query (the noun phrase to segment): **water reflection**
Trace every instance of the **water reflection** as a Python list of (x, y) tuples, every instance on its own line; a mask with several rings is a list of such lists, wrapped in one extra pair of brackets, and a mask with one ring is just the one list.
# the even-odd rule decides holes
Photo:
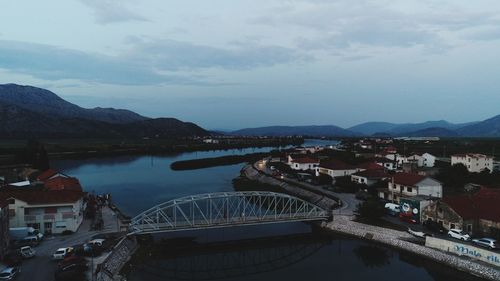
[(360, 245), (353, 250), (354, 253), (365, 266), (372, 268), (376, 267), (380, 267), (388, 265), (391, 257), (388, 250), (377, 246), (371, 245)]
[(148, 258), (140, 262), (134, 270), (134, 276), (140, 276), (141, 280), (214, 280), (259, 274), (289, 267), (310, 257), (325, 245), (330, 243), (330, 238), (312, 233), (300, 234), (253, 239), (200, 244), (190, 239), (174, 239), (161, 242), (142, 247), (142, 255), (146, 254)]

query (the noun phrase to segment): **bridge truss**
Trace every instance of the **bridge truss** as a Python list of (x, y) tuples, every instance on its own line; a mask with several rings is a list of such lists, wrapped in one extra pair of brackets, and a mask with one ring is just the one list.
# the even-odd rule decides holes
[(245, 192), (222, 192), (188, 196), (166, 202), (153, 207), (133, 218), (129, 226), (129, 232), (135, 234), (142, 234), (214, 228), (228, 227), (242, 225), (252, 225), (270, 223), (276, 223), (296, 221), (305, 221), (324, 220), (329, 217), (329, 212), (315, 205), (298, 198), (285, 194), (272, 192), (252, 191)]

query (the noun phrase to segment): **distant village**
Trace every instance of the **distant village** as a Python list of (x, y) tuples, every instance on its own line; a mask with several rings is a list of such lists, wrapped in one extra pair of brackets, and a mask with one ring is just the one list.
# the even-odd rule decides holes
[[(498, 176), (500, 172), (500, 163), (490, 156), (476, 153), (455, 154), (448, 157), (439, 157), (426, 152), (399, 151), (393, 144), (394, 139), (365, 139), (344, 141), (334, 146), (300, 147), (270, 159), (271, 169), (276, 177), (284, 177), (295, 178), (311, 184), (330, 186), (334, 191), (356, 193), (356, 198), (365, 200), (370, 196), (376, 197), (383, 203), (395, 204), (402, 221), (420, 224), (431, 221), (448, 230), (459, 229), (476, 236), (480, 235), (500, 238), (500, 180), (491, 186), (474, 182), (464, 182), (462, 186), (446, 186), (448, 169), (456, 169), (477, 177), (475, 178)], [(437, 140), (432, 138), (404, 139), (403, 141), (432, 142)], [(367, 152), (373, 150), (376, 145), (378, 152)]]

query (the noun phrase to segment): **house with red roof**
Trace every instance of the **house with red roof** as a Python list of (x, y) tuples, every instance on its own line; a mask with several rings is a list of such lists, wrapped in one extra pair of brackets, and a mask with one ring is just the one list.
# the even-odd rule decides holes
[(49, 190), (67, 190), (78, 191), (82, 191), (82, 188), (78, 179), (73, 177), (63, 177), (58, 175), (54, 177), (52, 177), (44, 182), (44, 186)]
[(49, 169), (44, 171), (41, 174), (36, 177), (36, 180), (39, 181), (44, 182), (52, 178), (57, 177), (70, 177), (56, 170), (52, 169)]
[(288, 165), (294, 170), (304, 171), (309, 170), (313, 170), (319, 165), (320, 161), (316, 158), (311, 156), (303, 155), (289, 155), (288, 158)]
[(365, 170), (357, 172), (351, 175), (351, 181), (360, 184), (365, 184), (369, 186), (370, 186), (382, 180), (386, 180), (390, 178), (392, 176), (388, 174), (382, 169), (368, 169), (370, 170)]
[(464, 230), (469, 233), (475, 235), (500, 236), (500, 189), (481, 187), (475, 194), (464, 194), (446, 197), (441, 200), (431, 204), (423, 210), (423, 219), (435, 221), (442, 225), (448, 229), (456, 228)]
[(316, 169), (316, 176), (319, 176), (320, 174), (324, 174), (328, 175), (333, 178), (338, 177), (345, 176), (349, 176), (359, 171), (358, 170), (355, 166), (346, 163), (337, 159), (331, 159), (327, 161), (325, 161), (320, 163)]
[(8, 209), (10, 218), (9, 223), (10, 227), (32, 227), (44, 233), (61, 233), (66, 230), (76, 231), (83, 221), (84, 205), (84, 194), (82, 191), (62, 190), (24, 189), (26, 190), (13, 189), (0, 191), (0, 200), (5, 200), (8, 204)]
[(405, 197), (426, 196), (436, 198), (441, 198), (443, 194), (442, 188), (442, 184), (438, 181), (430, 177), (411, 173), (396, 173), (390, 177), (388, 184), (388, 188), (380, 189), (378, 191), (380, 198), (397, 202), (399, 203), (399, 199)]

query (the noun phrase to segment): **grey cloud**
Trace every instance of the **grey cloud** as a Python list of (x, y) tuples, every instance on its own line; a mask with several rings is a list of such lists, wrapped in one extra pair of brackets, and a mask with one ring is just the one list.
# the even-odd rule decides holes
[(199, 72), (204, 69), (211, 68), (238, 70), (245, 70), (258, 67), (265, 67), (292, 62), (301, 58), (295, 52), (287, 48), (272, 46), (241, 46), (231, 49), (226, 49), (169, 40), (148, 42), (141, 40), (129, 40), (131, 47), (130, 51), (116, 56), (109, 56), (59, 48), (47, 45), (0, 40), (0, 67), (15, 72), (31, 75), (38, 78), (49, 80), (74, 79), (91, 82), (130, 85), (172, 84), (213, 86), (230, 85), (235, 83), (221, 82), (211, 77), (205, 76)]
[(136, 60), (145, 60), (159, 69), (170, 71), (209, 68), (218, 68), (236, 70), (243, 70), (260, 67), (265, 67), (280, 64), (284, 64), (300, 60), (305, 60), (309, 58), (296, 52), (295, 50), (278, 46), (263, 46), (248, 42), (247, 44), (232, 44), (233, 48), (218, 48), (171, 40), (157, 40), (151, 41), (135, 40), (132, 50), (129, 56)]
[(93, 10), (97, 23), (102, 24), (106, 24), (118, 22), (135, 21), (148, 21), (148, 19), (133, 11), (126, 7), (124, 1), (104, 0), (78, 0), (82, 3)]

